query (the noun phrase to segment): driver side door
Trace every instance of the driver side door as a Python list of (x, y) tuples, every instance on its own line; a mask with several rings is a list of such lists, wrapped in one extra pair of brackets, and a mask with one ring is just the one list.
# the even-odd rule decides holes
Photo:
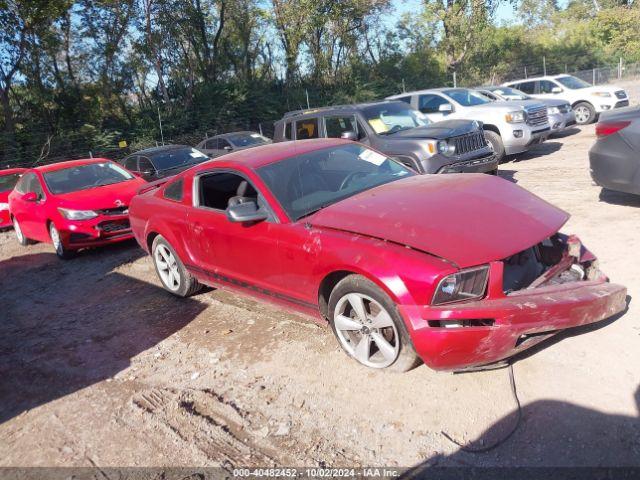
[[(40, 181), (36, 173), (31, 172), (23, 176), (16, 188), (16, 192), (19, 194), (14, 201), (14, 207), (12, 213), (18, 220), (23, 233), (26, 237), (40, 241), (48, 241), (46, 205), (47, 199)], [(38, 199), (35, 201), (28, 201), (24, 200), (24, 196), (29, 193), (35, 193)]]
[(453, 106), (445, 97), (435, 94), (423, 94), (418, 97), (418, 110), (427, 116), (428, 119), (432, 121), (437, 122), (445, 119), (446, 115), (439, 110), (441, 105), (450, 104)]
[(191, 235), (193, 261), (200, 273), (215, 282), (227, 285), (263, 295), (274, 295), (283, 290), (281, 279), (281, 257), (278, 247), (278, 239), (283, 225), (279, 224), (276, 216), (271, 211), (268, 219), (260, 222), (232, 222), (227, 217), (226, 210), (230, 199), (240, 196), (257, 201), (263, 208), (270, 209), (250, 180), (239, 172), (215, 169), (194, 177), (194, 197), (193, 206), (189, 209), (188, 220)]

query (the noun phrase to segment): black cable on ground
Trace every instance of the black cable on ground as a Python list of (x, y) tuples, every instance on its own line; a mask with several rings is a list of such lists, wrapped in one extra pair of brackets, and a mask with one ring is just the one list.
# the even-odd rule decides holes
[(456, 445), (463, 451), (470, 453), (484, 453), (494, 449), (506, 442), (515, 432), (518, 428), (522, 419), (522, 411), (520, 402), (517, 393), (513, 369), (513, 364), (509, 363), (508, 368), (512, 394), (517, 406), (517, 418), (511, 430), (502, 438), (490, 445), (482, 447), (467, 446), (452, 438), (450, 435), (443, 431), (440, 432), (443, 436)]

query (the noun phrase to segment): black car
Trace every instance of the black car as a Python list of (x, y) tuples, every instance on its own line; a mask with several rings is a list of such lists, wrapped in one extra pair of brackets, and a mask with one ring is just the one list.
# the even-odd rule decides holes
[(344, 138), (357, 141), (376, 149), (420, 173), (482, 173), (497, 174), (498, 162), (493, 150), (487, 142), (480, 124), (476, 121), (459, 119), (431, 122), (427, 117), (404, 102), (398, 101), (386, 101), (363, 104), (338, 106), (291, 112), (275, 123), (274, 142), (320, 138)]
[(148, 181), (153, 181), (166, 177), (175, 175), (199, 163), (209, 160), (208, 156), (196, 149), (192, 147), (184, 145), (163, 145), (165, 146), (154, 147), (139, 151), (119, 161), (126, 169)]

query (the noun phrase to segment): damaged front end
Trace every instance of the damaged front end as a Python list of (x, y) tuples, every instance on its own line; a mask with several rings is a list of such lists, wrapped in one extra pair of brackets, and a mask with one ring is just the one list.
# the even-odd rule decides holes
[(409, 320), (414, 347), (427, 365), (436, 370), (470, 370), (500, 362), (566, 329), (601, 321), (626, 310), (626, 287), (610, 283), (607, 277), (599, 270), (597, 259), (576, 237), (556, 233), (540, 243), (502, 260), (490, 262), (488, 280), (483, 298), (444, 305), (402, 306), (402, 312)]
[(503, 290), (505, 294), (524, 289), (531, 289), (544, 286), (561, 284), (586, 280), (599, 280), (607, 281), (608, 279), (598, 268), (598, 263), (596, 257), (584, 247), (577, 236), (569, 236), (557, 233), (551, 237), (536, 245), (503, 260)]

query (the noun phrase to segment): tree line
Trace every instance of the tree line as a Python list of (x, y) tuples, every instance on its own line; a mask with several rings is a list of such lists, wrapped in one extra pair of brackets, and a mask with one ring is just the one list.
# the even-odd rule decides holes
[[(553, 69), (565, 64), (574, 69), (590, 68), (622, 58), (628, 62), (640, 62), (640, 6), (632, 0), (571, 0), (562, 7), (554, 0), (414, 0), (416, 8), (395, 19), (393, 13), (400, 2), (389, 0), (0, 0), (0, 164), (27, 164), (104, 153), (117, 157), (133, 149), (163, 141), (194, 143), (206, 135), (237, 129), (266, 129), (286, 111), (305, 107), (376, 99), (402, 90), (450, 85), (454, 71), (459, 84), (472, 85), (498, 81), (531, 64), (539, 65), (542, 57)], [(495, 12), (507, 2), (516, 10), (515, 21), (504, 25)]]

